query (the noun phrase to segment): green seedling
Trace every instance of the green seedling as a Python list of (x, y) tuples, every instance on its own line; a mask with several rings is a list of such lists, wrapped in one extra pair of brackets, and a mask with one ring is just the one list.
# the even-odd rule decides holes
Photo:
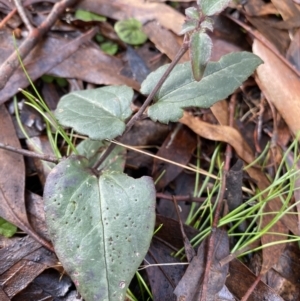
[[(196, 8), (186, 9), (186, 20), (182, 32), (185, 36), (183, 45), (178, 55), (170, 65), (163, 66), (148, 76), (142, 84), (141, 93), (149, 96), (138, 113), (132, 117), (131, 105), (133, 100), (133, 90), (126, 86), (109, 86), (90, 90), (73, 92), (62, 97), (53, 116), (36, 90), (37, 99), (28, 95), (28, 104), (36, 108), (43, 116), (50, 129), (53, 124), (55, 129), (68, 143), (74, 154), (63, 160), (50, 172), (45, 185), (44, 194), (46, 222), (57, 256), (85, 301), (101, 300), (106, 301), (124, 300), (128, 286), (148, 250), (154, 230), (155, 220), (155, 192), (153, 180), (149, 177), (134, 179), (123, 173), (124, 162), (121, 148), (113, 151), (112, 143), (99, 157), (92, 155), (108, 141), (117, 138), (129, 130), (137, 117), (144, 113), (148, 105), (147, 116), (153, 120), (164, 123), (177, 122), (182, 116), (185, 109), (192, 107), (207, 108), (232, 94), (254, 71), (262, 62), (260, 58), (248, 52), (232, 53), (221, 58), (219, 62), (209, 62), (212, 46), (210, 38), (206, 31), (213, 29), (212, 15), (221, 11), (227, 6), (230, 0), (198, 0)], [(115, 29), (121, 39), (128, 44), (137, 45), (144, 43), (148, 37), (141, 31), (142, 26), (139, 21), (132, 19), (115, 23)], [(203, 208), (191, 212), (188, 222), (193, 223), (201, 210), (208, 216), (206, 224), (211, 224), (214, 207), (210, 199), (219, 190), (220, 181), (215, 181), (213, 188), (207, 191), (208, 199)], [(88, 138), (86, 145), (75, 148), (70, 138), (63, 129), (63, 125)], [(189, 47), (191, 62), (179, 64), (179, 59)], [(202, 239), (209, 234), (210, 228), (197, 224)], [(198, 183), (195, 192), (201, 195), (203, 189)], [(54, 145), (57, 141), (57, 133), (52, 139)], [(217, 162), (217, 155), (213, 160)]]
[[(106, 170), (107, 155), (100, 158), (106, 158), (92, 166), (88, 158), (73, 155), (59, 163), (50, 174), (46, 182), (44, 195), (46, 220), (57, 255), (82, 296), (86, 301), (97, 300), (123, 300), (130, 281), (147, 252), (153, 234), (155, 214), (155, 195), (153, 179), (147, 177), (133, 179), (124, 174), (122, 170)], [(206, 29), (212, 30), (213, 24), (208, 17), (224, 8), (228, 2), (217, 0), (198, 3), (198, 9), (187, 9), (186, 14), (195, 26), (184, 26), (185, 41), (190, 45), (192, 63), (176, 64), (163, 66), (148, 76), (142, 84), (141, 93), (149, 96), (146, 105), (154, 98), (154, 103), (148, 107), (147, 114), (152, 120), (165, 123), (179, 121), (185, 108), (193, 107), (208, 108), (218, 101), (227, 97), (247, 79), (262, 61), (255, 55), (245, 52), (225, 55), (219, 62), (208, 62), (211, 52), (211, 44), (209, 36), (205, 33)], [(129, 129), (127, 120), (133, 114), (130, 107), (133, 99), (133, 90), (125, 86), (106, 86), (98, 89), (72, 92), (62, 97), (55, 112), (55, 116), (61, 125), (72, 128), (77, 132), (94, 140), (115, 139)], [(147, 38), (141, 31), (141, 24), (136, 20), (132, 19), (116, 23), (115, 30), (127, 44), (142, 44)], [(212, 220), (213, 205), (209, 201), (205, 206), (210, 213), (208, 223)], [(202, 237), (209, 234), (207, 228), (202, 230)], [(210, 193), (218, 191), (219, 181)]]
[(141, 22), (133, 18), (116, 22), (115, 26), (114, 27), (117, 34), (122, 41), (130, 45), (139, 45), (145, 43), (148, 37), (147, 36), (143, 31)]

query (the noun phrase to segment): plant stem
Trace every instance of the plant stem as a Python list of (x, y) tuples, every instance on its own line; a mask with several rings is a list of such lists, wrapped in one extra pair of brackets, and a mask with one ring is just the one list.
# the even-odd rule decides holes
[(20, 149), (6, 144), (0, 143), (0, 149), (3, 149), (17, 153), (22, 155), (25, 156), (36, 158), (46, 161), (54, 163), (56, 163), (56, 164), (60, 161), (57, 158), (50, 155), (42, 154), (38, 154), (38, 153), (23, 149)]
[[(132, 127), (135, 123), (142, 115), (145, 111), (158, 91), (166, 80), (169, 75), (179, 61), (188, 49), (189, 47), (189, 42), (185, 40), (184, 41), (181, 47), (163, 75), (158, 82), (152, 91), (148, 96), (144, 103), (140, 108), (136, 114), (130, 119), (126, 125), (125, 131), (124, 131), (123, 135), (124, 135), (129, 132)], [(98, 161), (92, 168), (96, 169), (100, 166), (113, 150), (114, 149), (116, 145), (112, 143), (111, 143), (104, 153)]]

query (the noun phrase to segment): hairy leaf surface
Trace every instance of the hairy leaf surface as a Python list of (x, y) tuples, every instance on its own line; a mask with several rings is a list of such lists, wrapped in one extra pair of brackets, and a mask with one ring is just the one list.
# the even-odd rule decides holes
[(126, 86), (108, 86), (96, 89), (79, 91), (73, 92), (62, 97), (58, 104), (55, 114), (58, 120), (63, 126), (72, 127), (77, 132), (88, 136), (92, 139), (99, 140), (112, 139), (122, 134), (125, 128), (125, 124), (124, 122), (132, 113), (130, 106), (133, 96), (133, 90)]
[[(208, 108), (218, 101), (228, 97), (236, 89), (253, 73), (257, 66), (261, 64), (262, 60), (257, 56), (247, 52), (241, 52), (237, 53), (231, 53), (222, 57), (219, 62), (210, 62), (208, 63), (201, 81), (197, 82), (193, 77), (191, 66), (189, 62), (177, 65), (155, 96), (154, 101), (156, 101), (148, 110), (148, 116), (155, 121), (157, 120), (163, 123), (167, 123), (171, 121), (177, 122), (182, 117), (184, 108), (195, 107)], [(168, 66), (165, 65), (149, 75), (142, 84), (141, 92), (146, 95), (150, 93)]]
[(215, 14), (219, 13), (225, 9), (228, 6), (231, 1), (232, 0), (200, 0), (200, 6), (203, 12), (206, 16), (211, 16)]
[(149, 247), (154, 228), (155, 216), (155, 191), (152, 179), (148, 177), (143, 177), (139, 179), (133, 179), (120, 172), (104, 172), (98, 179), (88, 167), (88, 160), (80, 156), (73, 156), (61, 162), (52, 170), (47, 179), (44, 194), (46, 220), (51, 238), (57, 255), (63, 266), (71, 277), (85, 301), (110, 301), (121, 300), (125, 298), (126, 290), (135, 272), (142, 261)]
[(194, 77), (196, 81), (200, 81), (204, 73), (207, 64), (211, 56), (212, 46), (212, 42), (210, 37), (204, 32), (195, 32), (191, 35), (190, 40), (190, 54), (193, 73)]

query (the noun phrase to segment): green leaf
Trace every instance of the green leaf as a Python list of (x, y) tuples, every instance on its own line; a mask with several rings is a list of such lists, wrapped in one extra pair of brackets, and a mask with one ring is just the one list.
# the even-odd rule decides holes
[(95, 21), (106, 21), (106, 17), (100, 15), (87, 11), (79, 9), (75, 11), (75, 18), (79, 20), (86, 21), (84, 22)]
[[(194, 80), (190, 63), (178, 64), (171, 73), (163, 85), (153, 99), (157, 102), (148, 108), (148, 116), (155, 121), (158, 120), (163, 123), (167, 123), (171, 121), (177, 121), (182, 117), (184, 108), (195, 107), (207, 108), (213, 105), (214, 103), (227, 97), (236, 89), (253, 73), (257, 66), (261, 64), (262, 60), (254, 54), (246, 52), (231, 53), (222, 57), (219, 62), (209, 62), (205, 70), (202, 80), (198, 82)], [(165, 65), (149, 75), (142, 84), (141, 93), (146, 94), (150, 93), (169, 65)]]
[[(93, 167), (95, 163), (99, 160), (110, 143), (106, 141), (100, 141), (96, 140), (86, 139), (77, 145), (77, 150), (79, 155), (86, 157), (89, 161), (88, 167)], [(126, 158), (126, 150), (123, 146), (116, 145), (114, 149), (105, 160), (99, 167), (98, 170), (107, 171), (118, 171), (123, 172), (125, 166)]]
[(133, 179), (122, 173), (105, 172), (98, 179), (88, 167), (88, 159), (78, 156), (73, 156), (59, 163), (51, 172), (46, 181), (44, 193), (46, 222), (58, 258), (74, 282), (82, 297), (87, 301), (107, 301), (124, 300), (127, 288), (135, 272), (142, 261), (149, 247), (154, 228), (155, 218), (155, 189), (152, 179), (148, 177), (143, 177), (139, 179)]
[(100, 48), (106, 53), (110, 55), (113, 55), (117, 53), (118, 49), (118, 45), (116, 43), (109, 41), (101, 43)]
[(186, 9), (185, 10), (185, 15), (191, 19), (201, 20), (200, 19), (200, 14), (199, 10), (195, 7), (190, 7)]
[(117, 34), (122, 41), (128, 44), (133, 45), (138, 45), (142, 44), (146, 41), (148, 37), (147, 36), (142, 30), (142, 26), (141, 22), (133, 18), (116, 22), (114, 28)]
[(126, 86), (109, 86), (91, 90), (76, 91), (62, 97), (58, 104), (55, 114), (60, 123), (64, 126), (74, 128), (77, 132), (88, 136), (92, 139), (97, 140), (112, 139), (122, 134), (125, 128), (125, 121), (132, 113), (130, 106), (133, 96), (133, 90)]
[(190, 40), (190, 54), (193, 73), (194, 77), (196, 81), (200, 81), (202, 77), (205, 70), (207, 64), (211, 56), (212, 46), (212, 42), (210, 37), (204, 32), (195, 32), (191, 35)]
[(198, 21), (196, 20), (187, 20), (182, 26), (182, 28), (179, 34), (180, 35), (182, 35), (188, 32), (193, 30), (197, 27), (198, 23)]
[(203, 12), (206, 16), (211, 16), (215, 14), (219, 13), (222, 11), (228, 6), (231, 1), (232, 0), (198, 0), (198, 2)]
[(14, 225), (10, 223), (1, 217), (0, 218), (0, 235), (2, 235), (8, 238), (12, 237), (17, 231), (17, 227)]
[(213, 31), (213, 26), (214, 22), (213, 19), (212, 19), (208, 17), (207, 16), (201, 24), (201, 28), (205, 30), (207, 29), (211, 31)]

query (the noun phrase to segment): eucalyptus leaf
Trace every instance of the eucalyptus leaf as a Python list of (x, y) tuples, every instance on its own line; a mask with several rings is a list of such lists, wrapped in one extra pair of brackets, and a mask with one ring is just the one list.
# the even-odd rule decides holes
[(55, 115), (60, 123), (64, 126), (74, 128), (74, 130), (93, 139), (97, 140), (112, 139), (122, 134), (125, 128), (125, 121), (132, 113), (130, 106), (133, 96), (133, 90), (126, 86), (109, 86), (91, 90), (77, 91), (68, 94), (62, 97), (58, 104)]
[(46, 224), (57, 255), (64, 268), (71, 277), (82, 297), (87, 301), (107, 301), (124, 300), (127, 288), (133, 276), (148, 250), (153, 232), (155, 220), (155, 189), (152, 179), (148, 177), (143, 177), (139, 179), (133, 179), (122, 173), (116, 172), (104, 172), (98, 179), (88, 167), (89, 162), (86, 158), (79, 156), (72, 156), (62, 161), (52, 170), (47, 179), (44, 192)]
[(210, 37), (204, 32), (195, 32), (191, 35), (190, 40), (190, 54), (193, 73), (194, 77), (196, 81), (200, 81), (202, 77), (205, 70), (207, 64), (211, 56), (212, 48), (212, 42)]
[(206, 16), (211, 16), (215, 14), (219, 13), (225, 9), (229, 4), (232, 1), (230, 0), (200, 0), (199, 3), (201, 8), (203, 12)]
[(131, 45), (138, 45), (142, 44), (146, 41), (148, 37), (147, 36), (143, 31), (141, 22), (133, 18), (130, 18), (130, 19), (118, 21), (115, 25), (114, 28), (120, 39), (124, 42)]
[[(79, 143), (76, 148), (79, 155), (86, 157), (89, 161), (88, 167), (92, 168), (95, 164), (101, 157), (104, 152), (107, 148), (110, 142), (104, 141), (100, 141), (96, 140), (86, 139)], [(104, 161), (98, 168), (98, 170), (107, 171), (109, 170), (114, 171), (118, 171), (123, 172), (124, 170), (126, 159), (126, 150), (123, 146), (116, 145), (114, 149)]]
[[(179, 64), (175, 67), (154, 98), (155, 103), (148, 108), (148, 116), (155, 121), (157, 120), (163, 123), (167, 123), (171, 121), (177, 122), (182, 117), (184, 108), (195, 107), (207, 108), (213, 105), (214, 103), (227, 97), (247, 79), (262, 62), (261, 58), (251, 53), (243, 52), (231, 53), (222, 57), (219, 62), (210, 62), (208, 63), (201, 81), (197, 82), (193, 77), (191, 66), (189, 62), (183, 64)], [(165, 65), (149, 75), (142, 84), (141, 93), (148, 95), (157, 83), (169, 65)]]

